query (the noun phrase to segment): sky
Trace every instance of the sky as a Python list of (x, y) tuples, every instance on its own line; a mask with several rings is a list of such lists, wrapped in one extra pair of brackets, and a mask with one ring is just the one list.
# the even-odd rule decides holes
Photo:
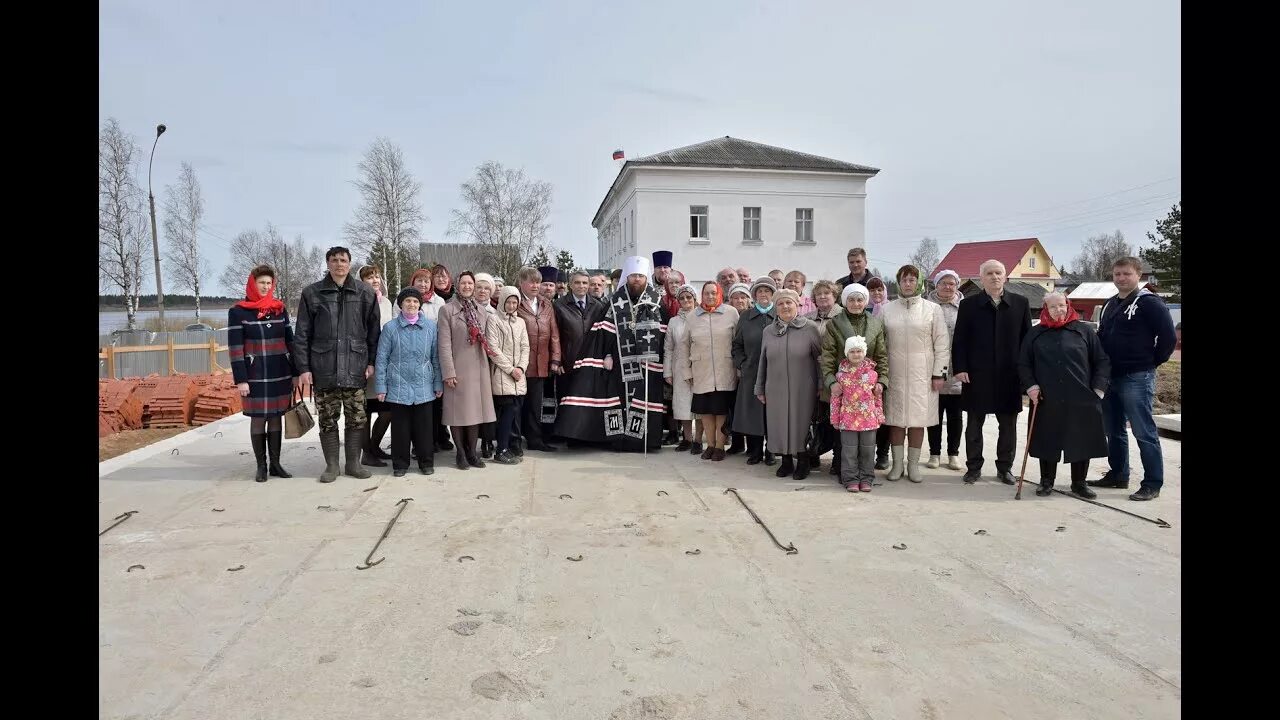
[[(868, 184), (866, 243), (872, 265), (886, 270), (904, 263), (924, 235), (937, 238), (942, 255), (956, 242), (1039, 236), (1058, 265), (1070, 262), (1087, 236), (1119, 230), (1136, 246), (1181, 196), (1181, 7), (1161, 0), (1077, 0), (1071, 3), (988, 0), (919, 2), (663, 0), (618, 4), (594, 1), (494, 2), (151, 1), (100, 0), (99, 127), (112, 116), (149, 151), (156, 123), (169, 127), (155, 150), (153, 186), (159, 204), (183, 161), (191, 162), (203, 187), (206, 209), (201, 245), (212, 265), (211, 284), (227, 263), (230, 238), (269, 222), (322, 248), (337, 244), (359, 200), (352, 184), (361, 155), (379, 135), (399, 145), (422, 189), (425, 241), (446, 241), (451, 211), (460, 205), (459, 185), (482, 163), (493, 159), (554, 185), (549, 244), (570, 250), (581, 266), (596, 265), (596, 235), (589, 222), (620, 168), (610, 154), (621, 147), (630, 159), (727, 135), (881, 168)], [(836, 242), (832, 261), (842, 265), (846, 242)]]

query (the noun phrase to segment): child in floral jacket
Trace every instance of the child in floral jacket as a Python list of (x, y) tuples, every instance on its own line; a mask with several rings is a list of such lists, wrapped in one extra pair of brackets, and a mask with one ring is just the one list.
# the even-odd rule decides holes
[(876, 429), (885, 421), (875, 362), (866, 357), (867, 343), (863, 336), (850, 336), (845, 343), (845, 359), (841, 360), (836, 373), (836, 382), (831, 389), (830, 413), (832, 426), (841, 433), (841, 445), (842, 457), (840, 479), (842, 485), (850, 492), (870, 492), (874, 475)]

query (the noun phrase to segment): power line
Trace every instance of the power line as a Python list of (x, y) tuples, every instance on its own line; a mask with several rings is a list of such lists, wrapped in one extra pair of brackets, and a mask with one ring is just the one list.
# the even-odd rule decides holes
[(909, 227), (887, 228), (886, 231), (926, 230), (942, 227), (960, 227), (1002, 220), (1012, 217), (1018, 217), (1095, 201), (1112, 197), (1179, 179), (1173, 176), (1144, 184), (1110, 192), (1089, 198), (1027, 211), (975, 220), (944, 223), (939, 225), (928, 225)]

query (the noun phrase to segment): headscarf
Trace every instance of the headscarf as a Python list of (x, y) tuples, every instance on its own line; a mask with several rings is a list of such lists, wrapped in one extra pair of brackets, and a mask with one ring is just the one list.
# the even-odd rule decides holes
[[(723, 295), (723, 291), (719, 283), (708, 283), (714, 285), (716, 293), (714, 303), (709, 306), (704, 301), (700, 301), (699, 305), (705, 312), (710, 313), (715, 312), (717, 309), (724, 301)], [(683, 287), (691, 287), (687, 285)]]
[(423, 304), (429, 303), (435, 294), (434, 289), (434, 285), (432, 279), (432, 270), (425, 268), (420, 268), (414, 272), (410, 279), (409, 285), (411, 288), (418, 279), (425, 276), (427, 280), (427, 290), (422, 293), (422, 299)]
[(1080, 319), (1080, 317), (1072, 304), (1068, 300), (1067, 305), (1067, 314), (1063, 320), (1059, 321), (1052, 318), (1049, 313), (1047, 305), (1042, 306), (1040, 317), (1040, 325), (1053, 329), (1060, 328), (1072, 322)]
[(862, 295), (865, 300), (870, 300), (870, 291), (863, 285), (859, 283), (851, 283), (842, 290), (840, 306), (844, 309), (850, 296), (856, 293)]
[(474, 297), (464, 297), (459, 294), (454, 297), (453, 301), (458, 302), (468, 329), (468, 344), (473, 345), (479, 342), (487, 356), (497, 356), (488, 343), (485, 333), (481, 327), (479, 319), (479, 307)]
[(873, 316), (879, 316), (884, 306), (890, 302), (888, 295), (888, 289), (883, 280), (877, 277), (872, 277), (866, 285), (869, 294), (871, 288), (871, 284), (878, 282), (880, 287), (884, 289), (884, 301), (875, 301), (868, 296), (868, 300), (869, 304), (866, 312)]
[[(446, 302), (454, 296), (455, 292), (453, 278), (447, 267), (442, 264), (437, 264), (431, 271), (431, 281), (432, 289)], [(434, 286), (435, 277), (442, 273), (448, 281), (446, 288), (442, 290), (436, 290)]]
[[(667, 313), (669, 317), (674, 317), (680, 312), (680, 308), (678, 299), (679, 289), (673, 297), (671, 294), (664, 294), (660, 301), (664, 309)], [(674, 269), (669, 270), (669, 278), (673, 276), (679, 276), (682, 287), (685, 279), (684, 273)], [(694, 296), (697, 297), (697, 292)]]
[[(695, 307), (697, 306), (699, 297), (698, 291), (691, 284), (685, 283), (677, 290), (676, 295), (677, 302), (679, 302), (679, 297), (683, 294), (687, 292), (692, 295), (695, 300)], [(715, 285), (719, 288), (718, 284)]]
[(259, 293), (256, 282), (256, 278), (250, 273), (246, 287), (246, 299), (239, 302), (237, 306), (257, 311), (257, 318), (262, 319), (269, 315), (283, 314), (284, 308), (284, 303), (273, 296), (276, 285), (276, 279), (272, 277), (272, 290), (265, 296)]

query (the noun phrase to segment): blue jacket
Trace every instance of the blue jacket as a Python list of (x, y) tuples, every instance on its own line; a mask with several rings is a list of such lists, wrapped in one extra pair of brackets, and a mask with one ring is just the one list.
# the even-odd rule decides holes
[(1137, 372), (1152, 370), (1170, 358), (1176, 346), (1176, 333), (1170, 312), (1162, 299), (1144, 287), (1123, 300), (1116, 294), (1104, 304), (1099, 323), (1098, 336), (1111, 363), (1111, 377), (1117, 377)]
[(383, 327), (379, 340), (375, 365), (375, 393), (385, 393), (387, 402), (406, 405), (422, 404), (436, 399), (436, 392), (443, 392), (443, 383), (439, 373), (439, 359), (436, 323), (420, 314), (417, 324), (409, 324), (402, 315), (398, 315)]

